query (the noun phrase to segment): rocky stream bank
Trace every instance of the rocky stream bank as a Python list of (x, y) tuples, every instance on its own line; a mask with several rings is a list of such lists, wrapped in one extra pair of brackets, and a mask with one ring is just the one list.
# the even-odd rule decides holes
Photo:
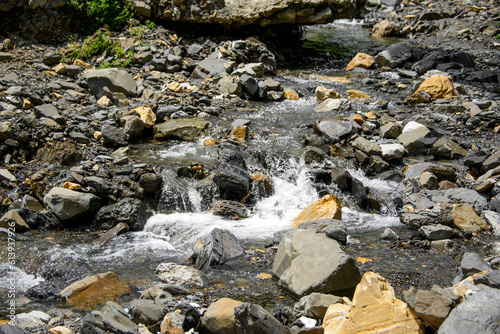
[[(496, 1), (404, 2), (386, 0), (366, 3), (363, 27), (374, 36), (363, 50), (344, 44), (342, 57), (304, 58), (299, 69), (276, 64), (287, 64), (285, 52), (254, 37), (243, 39), (224, 36), (187, 36), (159, 25), (142, 25), (134, 19), (126, 31), (97, 33), (92, 37), (57, 45), (39, 44), (13, 33), (2, 40), (0, 56), (0, 190), (2, 215), (0, 219), (1, 271), (6, 283), (0, 284), (0, 333), (356, 333), (360, 332), (417, 333), (499, 333), (500, 267), (500, 108), (499, 7)], [(288, 4), (271, 14), (268, 24), (325, 22), (312, 20), (325, 8), (299, 9)], [(106, 52), (80, 60), (68, 51), (103, 38), (120, 46), (121, 54)], [(344, 22), (321, 30), (344, 29), (353, 22)], [(323, 37), (321, 46), (336, 43)], [(195, 20), (184, 12), (178, 19)], [(193, 229), (180, 229), (180, 220)]]

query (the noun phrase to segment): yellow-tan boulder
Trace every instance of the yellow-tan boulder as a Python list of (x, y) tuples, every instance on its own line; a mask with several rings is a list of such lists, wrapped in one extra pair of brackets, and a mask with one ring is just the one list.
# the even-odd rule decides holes
[(419, 87), (416, 92), (411, 95), (407, 100), (410, 104), (414, 100), (419, 101), (418, 97), (422, 91), (430, 95), (430, 100), (433, 101), (437, 99), (450, 99), (454, 96), (458, 96), (458, 94), (454, 88), (452, 79), (445, 75), (435, 75), (425, 80)]
[(295, 101), (299, 100), (299, 96), (295, 91), (291, 90), (286, 90), (285, 89), (284, 94), (285, 99), (290, 100), (295, 100)]
[(145, 106), (141, 106), (134, 109), (132, 111), (136, 112), (140, 117), (146, 128), (150, 128), (154, 126), (157, 118), (156, 115), (150, 107)]
[(240, 306), (243, 302), (238, 301), (228, 298), (221, 298), (221, 299), (213, 303), (209, 306), (202, 319), (203, 327), (208, 330), (212, 333), (219, 334), (237, 334), (237, 329), (235, 321), (234, 311), (235, 307)]
[(341, 209), (341, 204), (338, 198), (331, 194), (329, 194), (324, 196), (318, 200), (314, 202), (307, 207), (292, 220), (292, 227), (296, 228), (300, 226), (303, 222), (314, 220), (327, 219), (334, 219), (341, 220), (342, 216)]
[(357, 67), (367, 69), (371, 68), (374, 64), (375, 62), (373, 57), (372, 56), (365, 53), (358, 53), (347, 65), (345, 70), (350, 71)]
[(323, 320), (324, 334), (351, 334), (362, 333), (366, 334), (371, 333), (398, 334), (402, 333), (409, 334), (417, 334), (424, 333), (420, 320), (409, 307), (406, 303), (396, 298), (393, 288), (389, 284), (384, 278), (377, 274), (372, 272), (366, 272), (356, 288), (352, 302), (345, 301), (341, 305), (340, 303), (331, 305), (328, 309)]
[(348, 94), (348, 98), (351, 99), (368, 99), (372, 97), (368, 94), (360, 90), (348, 90), (346, 93)]
[(322, 86), (318, 86), (315, 90), (315, 94), (317, 101), (322, 102), (328, 99), (329, 98), (337, 99), (339, 98), (343, 98), (343, 96), (335, 91), (334, 89), (328, 89)]
[(395, 28), (393, 24), (394, 23), (392, 23), (386, 19), (381, 21), (374, 26), (372, 30), (372, 36), (375, 37), (388, 37), (392, 35)]

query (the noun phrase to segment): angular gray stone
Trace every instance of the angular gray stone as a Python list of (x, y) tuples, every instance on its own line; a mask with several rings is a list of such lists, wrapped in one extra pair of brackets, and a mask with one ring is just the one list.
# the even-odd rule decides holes
[(35, 115), (40, 118), (43, 117), (51, 119), (61, 125), (64, 125), (66, 121), (64, 117), (60, 115), (57, 109), (54, 105), (50, 104), (45, 104), (43, 105), (35, 106), (34, 111)]
[(221, 93), (232, 94), (239, 96), (243, 95), (242, 94), (242, 85), (241, 81), (238, 77), (229, 75), (224, 73), (224, 74), (220, 76), (220, 78), (218, 82), (218, 88)]
[(97, 211), (101, 205), (101, 201), (100, 198), (92, 194), (79, 192), (64, 188), (54, 187), (46, 195), (43, 200), (45, 207), (55, 214), (57, 218), (63, 221), (69, 220), (87, 214)]
[(126, 223), (132, 231), (138, 231), (142, 230), (147, 220), (152, 214), (147, 208), (146, 204), (137, 198), (129, 198), (131, 197), (122, 199), (116, 203), (100, 208), (95, 217), (96, 221), (100, 228), (108, 229), (120, 223)]
[(127, 327), (133, 330), (136, 326), (136, 325), (128, 316), (126, 311), (118, 304), (112, 301), (108, 301), (104, 306), (101, 311), (108, 317), (112, 319), (120, 324), (125, 327)]
[(410, 287), (410, 289), (404, 292), (404, 299), (417, 314), (421, 318), (434, 329), (438, 329), (450, 312), (454, 306), (453, 300), (433, 290), (423, 290)]
[(15, 228), (16, 233), (17, 232), (21, 232), (26, 231), (30, 229), (28, 224), (26, 222), (19, 214), (16, 210), (10, 210), (4, 214), (0, 219), (0, 227), (8, 229), (11, 228)]
[(425, 126), (416, 122), (411, 121), (404, 128), (402, 132), (398, 137), (398, 141), (402, 144), (409, 153), (420, 153), (420, 151), (424, 145), (422, 142), (423, 139), (427, 137), (431, 134), (430, 130)]
[(363, 137), (359, 136), (350, 144), (354, 147), (368, 154), (369, 155), (382, 155), (382, 151), (380, 146)]
[(7, 169), (3, 168), (0, 168), (0, 181), (4, 181), (15, 184), (17, 181), (16, 177)]
[(235, 237), (230, 231), (214, 228), (209, 235), (202, 240), (203, 247), (198, 252), (195, 264), (195, 268), (201, 270), (205, 270), (214, 264), (222, 264), (228, 261), (236, 259), (243, 256), (245, 249), (242, 245), (242, 242)]
[(103, 143), (106, 144), (113, 146), (126, 146), (127, 144), (125, 133), (122, 129), (110, 124), (104, 123), (101, 129), (102, 139)]
[(142, 323), (148, 326), (154, 325), (162, 321), (163, 318), (166, 313), (162, 305), (155, 304), (153, 300), (140, 299), (138, 300), (133, 300), (130, 304), (131, 313), (133, 321), (137, 323)]
[(123, 132), (129, 136), (131, 138), (137, 137), (140, 136), (144, 128), (144, 122), (137, 116), (126, 116), (122, 118), (122, 121), (124, 121)]
[(422, 226), (419, 230), (425, 235), (428, 240), (435, 240), (450, 239), (458, 236), (459, 234), (456, 230), (450, 227), (444, 225), (438, 224), (434, 225), (430, 225)]
[(500, 150), (497, 150), (487, 158), (482, 164), (482, 169), (483, 173), (491, 169), (493, 169), (499, 166), (500, 166)]
[(248, 194), (250, 189), (250, 178), (243, 155), (238, 146), (229, 142), (225, 142), (219, 146), (219, 165), (214, 175), (213, 180), (223, 192), (223, 198), (230, 200), (239, 200), (244, 196)]
[(314, 108), (315, 112), (327, 112), (342, 111), (346, 111), (350, 109), (350, 102), (348, 99), (342, 98), (329, 98), (324, 101)]
[(215, 59), (207, 58), (199, 62), (195, 70), (197, 74), (203, 78), (210, 78), (222, 73), (227, 73), (226, 68), (229, 61), (225, 59)]
[(313, 292), (332, 294), (348, 294), (354, 290), (361, 277), (359, 270), (356, 266), (353, 259), (342, 250), (337, 242), (329, 238), (323, 233), (318, 233), (312, 229), (291, 231), (285, 235), (280, 243), (273, 265), (273, 274), (279, 278), (279, 285), (298, 296), (304, 296)]
[(12, 134), (12, 126), (11, 122), (7, 121), (3, 122), (0, 122), (0, 140), (4, 140), (10, 138)]
[(432, 154), (439, 158), (452, 159), (467, 156), (468, 152), (462, 148), (459, 144), (449, 139), (441, 137), (433, 145), (432, 150)]
[(411, 48), (409, 44), (404, 42), (399, 42), (401, 43), (394, 44), (385, 50), (376, 55), (375, 60), (379, 66), (387, 66), (393, 68), (398, 67), (406, 61), (411, 58), (412, 53), (411, 52)]
[(466, 296), (464, 301), (454, 309), (442, 324), (439, 329), (439, 334), (461, 334), (482, 333), (495, 334), (500, 333), (500, 290), (488, 288)]
[(204, 120), (196, 119), (188, 118), (190, 119), (173, 119), (163, 123), (158, 124), (154, 126), (154, 138), (158, 140), (162, 140), (175, 139), (187, 141), (194, 141), (198, 139), (206, 128), (208, 127), (210, 123)]
[(493, 232), (495, 236), (500, 237), (500, 214), (496, 212), (488, 210), (483, 210), (483, 214), (484, 218), (492, 228)]
[(391, 139), (395, 139), (400, 135), (402, 131), (402, 127), (398, 124), (391, 122), (390, 122), (383, 125), (379, 128), (379, 133), (382, 138)]
[(381, 144), (379, 145), (381, 150), (381, 155), (384, 160), (389, 160), (400, 159), (404, 156), (405, 150), (404, 146), (400, 144), (394, 143), (392, 144)]
[(487, 204), (487, 199), (476, 191), (471, 189), (461, 188), (452, 188), (454, 189), (449, 189), (445, 192), (445, 196), (449, 197), (450, 199), (465, 203), (469, 203), (472, 205), (481, 207)]
[(92, 311), (91, 313), (87, 313), (83, 319), (82, 328), (82, 333), (95, 334), (111, 333), (122, 334), (136, 334), (135, 328), (126, 326), (100, 311)]
[(342, 303), (342, 298), (331, 294), (311, 293), (312, 294), (302, 297), (294, 306), (294, 311), (298, 317), (303, 316), (309, 317), (315, 319), (323, 319), (326, 312), (329, 306), (336, 303)]
[(341, 139), (349, 137), (357, 133), (357, 129), (354, 127), (350, 121), (330, 120), (319, 120), (314, 123), (314, 129), (318, 132), (322, 134), (328, 139), (333, 142), (337, 142)]
[(127, 96), (135, 96), (137, 93), (137, 87), (136, 83), (130, 74), (124, 70), (122, 70), (115, 68), (111, 68), (107, 69), (100, 69), (87, 72), (85, 75), (89, 88), (94, 95), (99, 98), (104, 95), (104, 87), (108, 87), (111, 92), (119, 92), (124, 94)]

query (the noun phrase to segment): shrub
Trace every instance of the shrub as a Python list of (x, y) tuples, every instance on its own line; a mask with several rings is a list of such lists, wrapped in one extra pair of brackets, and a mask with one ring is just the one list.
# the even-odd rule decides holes
[(121, 0), (71, 0), (70, 5), (82, 12), (89, 25), (89, 30), (94, 31), (105, 24), (109, 25), (111, 29), (117, 29), (125, 26), (132, 15), (129, 5)]

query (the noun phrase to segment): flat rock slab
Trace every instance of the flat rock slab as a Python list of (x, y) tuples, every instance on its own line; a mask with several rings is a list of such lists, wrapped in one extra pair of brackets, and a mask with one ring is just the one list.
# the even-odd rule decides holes
[(180, 140), (189, 141), (194, 141), (199, 138), (204, 130), (209, 126), (209, 122), (207, 121), (196, 119), (174, 119), (154, 126), (155, 139), (160, 140), (176, 139)]
[(128, 72), (115, 68), (110, 68), (108, 69), (100, 69), (91, 71), (86, 73), (85, 77), (92, 93), (100, 98), (103, 94), (103, 88), (108, 87), (113, 92), (119, 92), (124, 94), (127, 96), (135, 96), (137, 92), (136, 82)]

